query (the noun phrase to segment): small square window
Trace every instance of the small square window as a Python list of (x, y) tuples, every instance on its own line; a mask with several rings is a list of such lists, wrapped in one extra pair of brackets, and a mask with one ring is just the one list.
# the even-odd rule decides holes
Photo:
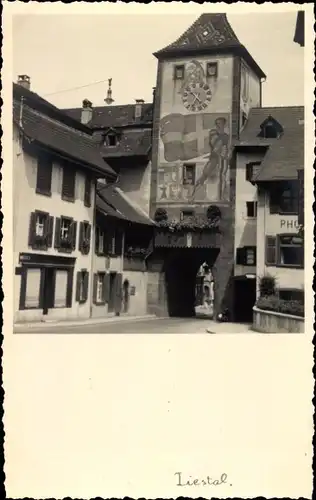
[(194, 164), (184, 164), (183, 167), (183, 185), (194, 185), (195, 183), (195, 175), (196, 165)]
[(211, 63), (207, 63), (207, 76), (210, 77), (217, 77), (218, 71), (218, 66), (217, 62), (209, 62)]
[(256, 253), (255, 248), (254, 248), (248, 247), (250, 248), (246, 248), (246, 260), (245, 264), (250, 266), (254, 266), (256, 263)]
[(249, 202), (246, 202), (247, 212), (247, 217), (250, 218), (256, 218), (257, 216), (257, 202), (253, 201)]
[(44, 236), (44, 232), (45, 224), (47, 220), (47, 216), (46, 214), (38, 213), (36, 216), (35, 231), (35, 235), (38, 237), (42, 237)]
[(184, 75), (185, 71), (184, 65), (176, 65), (174, 69), (174, 79), (176, 80), (180, 80), (184, 79)]

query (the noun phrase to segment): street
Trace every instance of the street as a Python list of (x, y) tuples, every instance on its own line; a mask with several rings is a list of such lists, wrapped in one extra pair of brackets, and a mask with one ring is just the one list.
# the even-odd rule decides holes
[(33, 330), (20, 328), (17, 333), (52, 334), (85, 334), (89, 333), (96, 334), (202, 334), (207, 334), (206, 329), (216, 330), (216, 333), (246, 333), (250, 327), (246, 325), (217, 324), (209, 319), (201, 318), (158, 318), (156, 319), (123, 321), (98, 323), (99, 324), (78, 325), (62, 326), (57, 324), (51, 325), (46, 324), (44, 328), (35, 327)]

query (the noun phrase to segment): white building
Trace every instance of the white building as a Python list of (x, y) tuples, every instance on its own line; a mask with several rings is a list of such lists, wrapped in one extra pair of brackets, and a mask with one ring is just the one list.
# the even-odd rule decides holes
[(94, 237), (95, 198), (96, 179), (101, 178), (111, 182), (116, 178), (116, 174), (101, 157), (92, 140), (90, 129), (64, 114), (60, 110), (29, 90), (29, 77), (21, 76), (18, 84), (13, 84), (13, 164), (14, 204), (13, 221), (14, 281), (14, 322), (27, 322), (54, 319), (84, 319), (90, 316), (92, 281), (93, 277), (91, 272)]

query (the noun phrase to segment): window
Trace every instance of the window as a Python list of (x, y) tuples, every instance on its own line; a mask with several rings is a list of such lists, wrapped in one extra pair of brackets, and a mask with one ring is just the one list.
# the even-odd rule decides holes
[(284, 234), (286, 235), (266, 236), (266, 265), (270, 265), (288, 267), (293, 267), (304, 268), (304, 246), (303, 239), (295, 234)]
[(57, 269), (55, 273), (55, 284), (54, 307), (57, 308), (63, 308), (67, 307), (67, 297), (68, 275), (68, 271), (66, 270), (59, 270)]
[(29, 232), (29, 237), (28, 242), (29, 246), (35, 249), (42, 250), (46, 250), (52, 246), (53, 226), (54, 221), (54, 217), (50, 216), (47, 212), (36, 211), (31, 213), (30, 217)]
[(206, 66), (207, 73), (207, 77), (217, 77), (218, 71), (218, 66), (217, 62), (211, 62), (207, 63), (207, 68)]
[(40, 293), (41, 273), (41, 269), (37, 268), (28, 268), (26, 271), (26, 287), (25, 298), (24, 309), (34, 309), (40, 307)]
[(108, 280), (108, 275), (104, 272), (99, 272), (94, 275), (93, 294), (93, 300), (94, 304), (99, 305), (103, 305), (105, 304), (107, 300)]
[(299, 184), (297, 179), (292, 181), (279, 181), (272, 185), (270, 193), (270, 213), (289, 214), (297, 215), (298, 211), (298, 204)]
[(96, 230), (95, 249), (95, 253), (98, 255), (104, 255), (105, 251), (105, 233), (97, 225)]
[(88, 223), (90, 222), (84, 221), (80, 223), (79, 244), (79, 249), (82, 253), (86, 255), (88, 254), (90, 250), (91, 232), (91, 224)]
[(247, 217), (250, 218), (256, 218), (257, 216), (257, 203), (256, 201), (252, 201), (250, 202), (246, 202), (247, 212)]
[(76, 223), (72, 218), (62, 216), (61, 218), (56, 218), (55, 235), (55, 240), (54, 244), (55, 248), (68, 253), (74, 250), (76, 247), (77, 221)]
[(115, 134), (111, 133), (112, 134), (108, 134), (106, 138), (106, 142), (109, 147), (113, 147), (117, 145), (117, 136)]
[(52, 171), (52, 160), (49, 155), (48, 155), (43, 152), (39, 156), (37, 162), (37, 172), (36, 189), (36, 193), (43, 194), (41, 195), (51, 196)]
[(295, 235), (279, 235), (279, 265), (289, 267), (293, 266), (298, 267), (303, 267), (304, 263), (304, 248), (302, 238), (298, 237)]
[(176, 65), (174, 68), (174, 79), (176, 80), (180, 80), (184, 79), (184, 75), (185, 71), (184, 65)]
[(70, 166), (67, 165), (67, 166), (63, 168), (63, 172), (62, 193), (62, 199), (66, 201), (71, 201), (73, 202), (75, 198), (75, 189), (76, 173), (74, 169)]
[(180, 215), (180, 220), (183, 222), (189, 222), (187, 223), (193, 222), (195, 213), (194, 212), (193, 210), (184, 210), (186, 211), (182, 211)]
[(287, 300), (290, 301), (294, 300), (299, 302), (304, 305), (304, 290), (300, 289), (279, 289), (279, 298), (283, 300)]
[(237, 265), (250, 266), (255, 266), (256, 264), (256, 247), (252, 247), (248, 246), (250, 247), (245, 247), (237, 248), (236, 263)]
[(91, 205), (91, 196), (92, 180), (90, 174), (86, 174), (85, 180), (84, 195), (84, 204), (86, 207), (90, 207)]
[(262, 136), (263, 138), (272, 139), (272, 138), (274, 139), (278, 137), (278, 135), (279, 135), (277, 130), (273, 123), (267, 123), (264, 127), (262, 131)]
[(251, 162), (246, 164), (246, 180), (250, 182), (252, 182), (253, 177), (254, 175), (257, 170), (255, 167), (259, 167), (261, 164), (261, 162)]
[(183, 185), (194, 185), (195, 183), (195, 175), (196, 165), (194, 164), (184, 164), (183, 167)]
[(85, 269), (83, 269), (77, 273), (76, 297), (76, 301), (82, 304), (86, 302), (88, 298), (89, 272)]

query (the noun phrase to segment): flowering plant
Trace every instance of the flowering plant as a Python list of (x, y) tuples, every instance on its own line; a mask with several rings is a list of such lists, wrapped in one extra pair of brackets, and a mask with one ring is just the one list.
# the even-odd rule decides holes
[(192, 220), (180, 221), (174, 220), (176, 219), (170, 220), (164, 220), (159, 222), (158, 225), (159, 227), (164, 228), (172, 232), (177, 231), (184, 231), (182, 230), (191, 231), (199, 231), (209, 229), (218, 230), (219, 220), (206, 220), (193, 218)]
[(127, 248), (125, 254), (129, 257), (137, 256), (140, 257), (144, 257), (147, 253), (147, 249), (145, 248), (137, 247), (133, 247), (131, 246)]

